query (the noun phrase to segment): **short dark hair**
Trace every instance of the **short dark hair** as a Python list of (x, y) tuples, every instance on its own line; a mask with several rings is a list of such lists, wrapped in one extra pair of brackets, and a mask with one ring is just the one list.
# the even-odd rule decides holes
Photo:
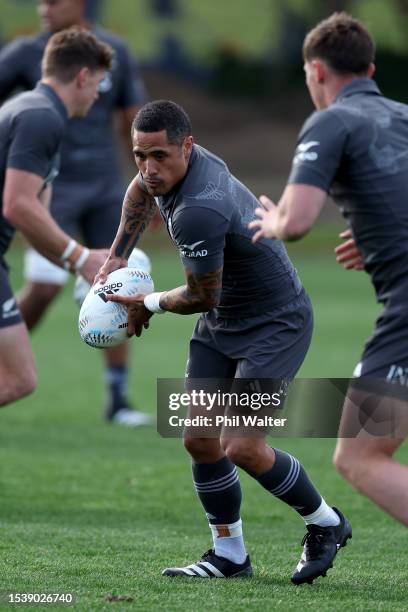
[(169, 143), (181, 145), (184, 139), (192, 134), (192, 129), (189, 117), (184, 109), (179, 105), (172, 101), (166, 100), (157, 100), (145, 104), (137, 113), (132, 126), (132, 135), (134, 130), (148, 133), (166, 130)]
[(336, 72), (342, 74), (352, 74), (363, 75), (367, 73), (370, 65), (375, 60), (375, 44), (370, 34), (363, 24), (345, 12), (337, 12), (321, 22), (307, 34), (303, 46), (303, 57), (306, 62), (318, 58), (324, 60)]
[(67, 83), (73, 80), (78, 72), (84, 67), (87, 67), (92, 73), (99, 69), (105, 70), (109, 70), (112, 64), (113, 50), (110, 46), (100, 41), (89, 30), (75, 26), (56, 33), (49, 39), (44, 52), (42, 63), (42, 73), (43, 77), (54, 77), (63, 83)]

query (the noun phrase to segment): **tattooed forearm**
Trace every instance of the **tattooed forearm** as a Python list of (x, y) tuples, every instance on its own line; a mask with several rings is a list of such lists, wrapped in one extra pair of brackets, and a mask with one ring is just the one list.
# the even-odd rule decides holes
[(139, 188), (136, 193), (129, 193), (130, 190), (126, 193), (122, 209), (122, 216), (117, 236), (115, 240), (113, 253), (115, 257), (128, 258), (138, 239), (150, 222), (155, 213), (156, 207), (154, 199)]
[(166, 292), (161, 296), (160, 303), (161, 307), (168, 311), (179, 314), (191, 314), (199, 312), (205, 312), (210, 310), (218, 305), (220, 299), (222, 284), (222, 267), (214, 272), (203, 274), (193, 274), (190, 270), (186, 269), (187, 285), (182, 286)]

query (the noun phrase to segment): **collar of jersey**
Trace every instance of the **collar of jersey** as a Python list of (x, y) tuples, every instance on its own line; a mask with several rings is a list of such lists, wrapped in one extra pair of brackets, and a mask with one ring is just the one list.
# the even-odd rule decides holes
[(40, 81), (37, 83), (36, 90), (43, 93), (53, 102), (54, 106), (61, 116), (65, 122), (68, 120), (68, 115), (67, 110), (65, 106), (60, 98), (52, 88), (48, 85)]
[(337, 95), (335, 99), (336, 102), (343, 98), (348, 97), (355, 94), (364, 93), (382, 95), (375, 81), (369, 78), (363, 77), (365, 78), (356, 79), (352, 81), (343, 87)]

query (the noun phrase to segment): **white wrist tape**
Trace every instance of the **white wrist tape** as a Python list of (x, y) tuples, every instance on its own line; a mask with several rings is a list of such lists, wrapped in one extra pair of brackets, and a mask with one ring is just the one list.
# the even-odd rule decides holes
[(88, 248), (84, 247), (78, 259), (74, 262), (73, 266), (75, 271), (79, 271), (83, 264), (85, 263), (89, 256), (90, 252)]
[(167, 312), (161, 308), (159, 302), (160, 302), (160, 298), (163, 292), (153, 292), (153, 293), (146, 295), (144, 299), (144, 304), (147, 310), (156, 314), (162, 314)]
[(60, 258), (63, 262), (66, 261), (73, 252), (75, 249), (77, 245), (77, 241), (73, 239), (70, 239), (66, 247), (60, 257)]

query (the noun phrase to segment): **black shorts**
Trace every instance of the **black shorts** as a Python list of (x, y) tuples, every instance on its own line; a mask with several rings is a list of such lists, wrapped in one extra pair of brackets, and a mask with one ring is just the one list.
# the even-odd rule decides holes
[(375, 329), (365, 346), (361, 359), (354, 372), (354, 376), (380, 379), (398, 383), (408, 386), (408, 301), (395, 300), (391, 299), (376, 321)]
[(89, 248), (103, 248), (110, 247), (115, 237), (120, 220), (123, 198), (125, 189), (121, 182), (110, 176), (101, 176), (88, 182), (82, 181), (56, 181), (53, 186), (53, 193), (50, 212), (62, 229), (72, 236), (80, 237)]
[(213, 310), (203, 314), (198, 320), (191, 340), (186, 375), (188, 379), (235, 379), (233, 378), (288, 380), (293, 379), (302, 364), (310, 344), (313, 327), (313, 310), (308, 296), (304, 290), (293, 302), (257, 316), (241, 319), (232, 319), (218, 318)]
[(10, 285), (6, 267), (1, 257), (0, 258), (0, 328), (4, 328), (12, 326), (22, 322), (23, 320), (15, 298)]
[(408, 433), (408, 302), (402, 298), (399, 291), (397, 295), (393, 295), (376, 321), (375, 329), (365, 346), (360, 362), (355, 369), (348, 393), (347, 412), (342, 421), (339, 436), (344, 437), (351, 437), (367, 435), (382, 438), (406, 438)]

